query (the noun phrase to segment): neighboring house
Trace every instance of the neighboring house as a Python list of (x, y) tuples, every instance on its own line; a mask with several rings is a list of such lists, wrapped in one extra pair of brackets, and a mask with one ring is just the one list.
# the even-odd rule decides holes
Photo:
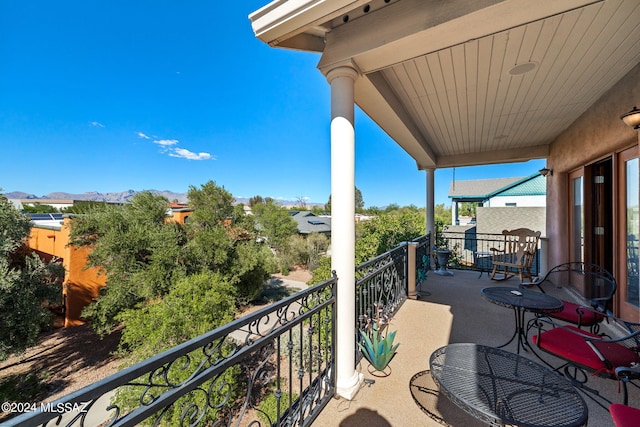
[(318, 216), (309, 211), (290, 211), (289, 213), (293, 219), (298, 223), (298, 234), (307, 235), (313, 232), (316, 232), (324, 234), (330, 237), (331, 233), (331, 218), (324, 216)]
[(61, 209), (66, 208), (73, 206), (76, 200), (70, 199), (48, 199), (41, 198), (37, 199), (20, 199), (20, 200), (24, 206), (29, 206), (46, 205), (51, 206), (57, 209)]
[(91, 249), (84, 247), (80, 248), (69, 245), (69, 226), (70, 218), (66, 216), (61, 220), (34, 220), (30, 233), (28, 244), (40, 257), (48, 261), (55, 257), (61, 261), (65, 269), (65, 276), (63, 286), (63, 292), (65, 308), (64, 326), (72, 326), (84, 323), (81, 317), (82, 309), (93, 301), (99, 294), (99, 289), (106, 284), (106, 276), (100, 274), (97, 268), (87, 268), (87, 260)]
[[(452, 225), (462, 225), (477, 222), (477, 231), (485, 233), (499, 233), (503, 230), (524, 227), (539, 230), (544, 234), (546, 214), (546, 179), (539, 172), (530, 176), (521, 178), (506, 178), (458, 181), (451, 184), (449, 196), (452, 200)], [(463, 221), (458, 212), (459, 203), (472, 202), (478, 203), (475, 220)], [(513, 208), (518, 208), (518, 215), (514, 215)]]
[(546, 178), (539, 173), (522, 178), (496, 191), (489, 197), (488, 202), (483, 205), (486, 207), (498, 207), (502, 206), (513, 207), (546, 207)]

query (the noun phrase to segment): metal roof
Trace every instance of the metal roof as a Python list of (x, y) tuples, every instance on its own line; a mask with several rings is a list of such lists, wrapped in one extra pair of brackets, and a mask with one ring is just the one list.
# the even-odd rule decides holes
[(298, 232), (301, 234), (308, 234), (314, 232), (327, 233), (331, 233), (331, 219), (326, 217), (319, 217), (308, 211), (290, 211), (289, 213), (298, 225)]
[(546, 178), (539, 174), (535, 174), (511, 185), (506, 188), (495, 193), (491, 196), (525, 196), (546, 195)]
[(516, 182), (520, 181), (522, 177), (515, 177), (510, 178), (501, 178), (477, 180), (469, 180), (455, 181), (450, 184), (449, 198), (456, 199), (466, 199), (470, 198), (477, 199), (487, 199), (492, 194)]
[(482, 201), (497, 196), (521, 196), (546, 195), (546, 178), (540, 174), (537, 173), (530, 176), (517, 178), (505, 178), (478, 180), (469, 180), (452, 182), (449, 194), (449, 198), (456, 200), (469, 200)]

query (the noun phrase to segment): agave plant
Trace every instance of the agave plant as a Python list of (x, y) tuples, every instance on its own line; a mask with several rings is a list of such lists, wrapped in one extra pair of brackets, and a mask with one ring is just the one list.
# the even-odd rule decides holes
[(375, 319), (367, 318), (365, 328), (361, 331), (362, 341), (357, 343), (364, 356), (376, 371), (383, 371), (387, 366), (395, 354), (399, 344), (393, 344), (394, 339), (397, 331), (387, 332), (389, 324), (389, 319), (387, 315), (383, 314), (383, 310), (376, 306), (376, 315)]

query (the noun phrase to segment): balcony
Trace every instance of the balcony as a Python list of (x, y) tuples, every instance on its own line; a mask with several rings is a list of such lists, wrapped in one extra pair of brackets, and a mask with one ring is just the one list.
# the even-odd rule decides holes
[[(423, 395), (423, 402), (428, 402), (428, 415), (414, 400), (411, 392), (412, 376), (429, 369), (429, 356), (434, 350), (449, 343), (470, 342), (491, 346), (500, 346), (513, 334), (514, 322), (512, 310), (488, 302), (480, 297), (480, 289), (489, 286), (517, 286), (518, 277), (502, 282), (491, 281), (486, 274), (479, 275), (476, 271), (454, 270), (454, 276), (442, 276), (430, 274), (423, 287), (423, 298), (419, 300), (407, 299), (394, 317), (391, 328), (397, 330), (396, 341), (400, 343), (397, 354), (390, 364), (393, 372), (386, 378), (373, 377), (367, 372), (365, 359), (359, 362), (357, 370), (365, 374), (365, 378), (374, 379), (374, 384), (363, 384), (355, 399), (351, 401), (340, 399), (331, 401), (314, 422), (313, 427), (376, 425), (381, 426), (438, 426), (445, 425), (470, 427), (486, 425), (468, 415), (450, 402), (447, 397), (438, 394), (432, 380), (427, 378), (434, 395)], [(583, 394), (589, 410), (588, 426), (614, 426), (607, 411)], [(621, 402), (622, 398), (615, 381), (592, 376), (588, 383), (610, 400)], [(629, 405), (640, 408), (640, 394), (637, 389), (631, 388)], [(574, 295), (563, 289), (555, 289), (559, 298), (572, 299)], [(559, 360), (543, 353), (544, 360), (559, 364)], [(504, 349), (516, 353), (516, 345), (514, 341)], [(520, 354), (536, 360), (534, 356), (521, 351)]]
[[(482, 425), (439, 394), (429, 375), (421, 377), (421, 408), (412, 396), (417, 380), (414, 376), (429, 369), (429, 356), (436, 349), (449, 343), (470, 342), (491, 346), (502, 345), (514, 333), (513, 315), (510, 310), (488, 302), (480, 297), (480, 289), (488, 286), (517, 285), (516, 277), (502, 283), (492, 281), (466, 261), (457, 260), (467, 270), (455, 270), (453, 276), (426, 275), (430, 243), (429, 236), (423, 236), (359, 266), (356, 275), (356, 323), (360, 323), (381, 302), (394, 314), (390, 329), (397, 330), (398, 352), (390, 364), (391, 372), (387, 377), (372, 376), (367, 369), (368, 363), (357, 354), (356, 370), (366, 377), (353, 401), (335, 397), (335, 322), (337, 277), (315, 286), (172, 349), (27, 414), (12, 419), (3, 424), (25, 426), (48, 425), (92, 426), (100, 424), (123, 426), (137, 425), (144, 420), (151, 425), (211, 425), (215, 419), (228, 426), (271, 425), (293, 426), (298, 425), (329, 426)], [(589, 384), (610, 400), (621, 401), (616, 381), (590, 377)], [(585, 396), (589, 409), (589, 425), (612, 426), (608, 412)], [(135, 400), (109, 406), (113, 396), (125, 389), (136, 396)], [(259, 403), (270, 393), (274, 398), (270, 416), (261, 415)], [(640, 392), (631, 388), (630, 405), (640, 407)], [(564, 299), (576, 298), (564, 288), (553, 290)], [(232, 389), (230, 375), (240, 380), (240, 386)], [(515, 341), (505, 348), (515, 352)], [(545, 355), (552, 364), (557, 361)]]

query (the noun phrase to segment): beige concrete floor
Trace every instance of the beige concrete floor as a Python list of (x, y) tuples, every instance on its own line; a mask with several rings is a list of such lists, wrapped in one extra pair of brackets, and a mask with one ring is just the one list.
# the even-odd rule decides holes
[[(414, 378), (414, 387), (419, 382), (430, 391), (424, 401), (431, 416), (414, 401), (411, 392), (411, 377), (429, 369), (429, 355), (438, 348), (454, 342), (471, 342), (492, 346), (499, 346), (508, 340), (514, 329), (514, 319), (512, 310), (488, 302), (480, 296), (480, 290), (487, 286), (518, 286), (517, 278), (501, 282), (490, 281), (485, 273), (479, 278), (477, 272), (455, 271), (453, 276), (439, 276), (431, 273), (423, 286), (422, 300), (407, 300), (392, 321), (392, 328), (397, 330), (396, 340), (400, 345), (396, 355), (390, 364), (392, 374), (383, 378), (375, 377), (367, 372), (368, 362), (363, 360), (356, 368), (367, 378), (374, 380), (373, 384), (363, 384), (353, 400), (333, 399), (315, 421), (312, 427), (398, 426), (438, 426), (443, 425), (471, 427), (483, 425), (452, 404), (445, 396), (439, 394), (429, 375)], [(589, 410), (589, 426), (606, 427), (614, 426), (608, 412), (585, 397)], [(621, 401), (616, 381), (591, 377), (588, 382), (611, 400)], [(631, 406), (640, 407), (640, 391), (631, 389)], [(555, 289), (556, 296), (570, 300), (576, 297), (564, 289)], [(549, 355), (543, 357), (555, 366), (560, 364)], [(515, 343), (511, 343), (504, 349), (515, 352)], [(520, 353), (535, 360), (531, 354)]]

